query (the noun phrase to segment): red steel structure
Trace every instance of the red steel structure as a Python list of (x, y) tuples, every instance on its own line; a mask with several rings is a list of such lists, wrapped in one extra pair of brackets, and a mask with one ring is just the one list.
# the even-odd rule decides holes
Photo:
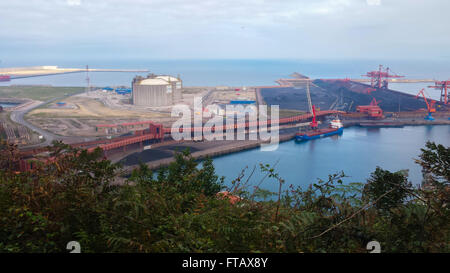
[(369, 105), (365, 105), (357, 106), (356, 111), (362, 113), (366, 113), (369, 117), (374, 118), (381, 118), (383, 117), (383, 113), (382, 109), (381, 109), (378, 104), (382, 101), (377, 101), (374, 96), (373, 98)]
[[(164, 128), (162, 124), (155, 123), (150, 121), (140, 121), (142, 122), (126, 123), (124, 125), (149, 124), (149, 128), (144, 130), (136, 131), (133, 136), (119, 137), (112, 139), (105, 139), (73, 144), (70, 146), (77, 147), (89, 147), (88, 150), (91, 151), (98, 147), (99, 147), (106, 151), (118, 148), (123, 148), (131, 144), (140, 143), (142, 146), (142, 142), (148, 140), (156, 140), (160, 141), (163, 140), (165, 135), (171, 133), (171, 128)], [(218, 126), (217, 128), (191, 127), (190, 129), (191, 133), (196, 132), (203, 132), (204, 130), (213, 131), (220, 130), (224, 131), (229, 130), (235, 130), (239, 128), (250, 128), (258, 126), (267, 126), (272, 124), (271, 119), (266, 121), (261, 121), (240, 123), (236, 123), (229, 125)], [(278, 124), (288, 124), (303, 121), (314, 117), (312, 113), (279, 119)], [(328, 110), (324, 111), (315, 111), (315, 117), (338, 114), (342, 114), (344, 112), (333, 110)], [(40, 149), (35, 149), (21, 152), (22, 155), (26, 156), (30, 156), (37, 153), (47, 151), (45, 147)], [(110, 127), (117, 126), (116, 124), (104, 124), (100, 126)], [(180, 127), (180, 132), (184, 132), (184, 129)]]
[[(122, 148), (124, 152), (128, 145), (139, 143), (142, 148), (143, 142), (150, 140), (163, 141), (165, 134), (171, 134), (171, 128), (164, 128), (162, 124), (154, 123), (150, 121), (143, 121), (145, 122), (128, 123), (125, 125), (145, 124), (149, 124), (149, 128), (144, 130), (136, 131), (133, 136), (121, 137), (113, 139), (96, 140), (94, 141), (72, 144), (73, 147), (85, 147), (90, 153), (98, 147), (104, 151), (106, 156), (107, 151)], [(313, 118), (311, 125), (317, 124), (316, 117), (330, 115), (343, 114), (344, 112), (334, 110), (316, 111), (314, 105), (313, 113), (311, 113), (279, 119), (278, 125), (293, 123)], [(229, 125), (218, 126), (217, 128), (199, 127), (191, 127), (190, 132), (202, 132), (206, 130), (211, 131), (221, 130), (223, 131), (241, 128), (255, 128), (258, 126), (268, 126), (272, 124), (271, 120), (265, 121), (248, 122)], [(19, 164), (20, 171), (28, 171), (34, 168), (33, 162), (25, 159), (20, 159)], [(20, 152), (21, 157), (31, 157), (37, 153), (46, 152), (48, 148), (40, 148)], [(50, 158), (45, 161), (50, 163), (54, 158)], [(184, 131), (182, 127), (179, 131)], [(105, 125), (109, 127), (110, 125)]]
[[(162, 140), (165, 134), (171, 134), (171, 128), (165, 128), (160, 124), (151, 123), (149, 127), (154, 127), (149, 132), (143, 131), (138, 131), (135, 133), (142, 132), (143, 135), (136, 136), (136, 135), (129, 137), (113, 143), (101, 144), (98, 146), (104, 150), (110, 150), (145, 141), (154, 139), (158, 140)], [(261, 121), (251, 122), (247, 121), (244, 123), (235, 123), (231, 125), (226, 125), (215, 127), (192, 127), (189, 129), (191, 133), (197, 132), (210, 131), (216, 132), (217, 131), (235, 130), (239, 128), (255, 128), (258, 126), (268, 126), (272, 124), (271, 119), (266, 121)], [(306, 114), (290, 117), (284, 118), (279, 119), (278, 124), (286, 124), (293, 123), (313, 118), (314, 115), (310, 113)], [(327, 110), (325, 111), (319, 111), (315, 112), (315, 117), (338, 114), (344, 112), (333, 110)], [(184, 132), (184, 128), (180, 128), (178, 132)], [(92, 150), (97, 147), (93, 147), (89, 149)]]
[(315, 105), (312, 105), (312, 113), (313, 115), (312, 120), (310, 124), (310, 126), (314, 129), (318, 127), (318, 124), (316, 120), (316, 116)]
[(388, 66), (385, 70), (382, 65), (379, 65), (379, 67), (378, 71), (371, 71), (366, 73), (368, 74), (364, 75), (361, 76), (363, 76), (371, 78), (371, 86), (376, 88), (383, 89), (388, 89), (388, 79), (391, 78), (401, 78), (405, 76), (403, 76), (397, 75), (391, 72)]
[(445, 103), (443, 104), (448, 104), (450, 96), (449, 92), (448, 94), (448, 89), (450, 84), (450, 80), (446, 80), (448, 81), (436, 81), (434, 86), (427, 86), (430, 88), (441, 90), (440, 101), (441, 102)]
[(416, 96), (417, 99), (421, 94), (423, 97), (427, 107), (428, 113), (432, 113), (436, 112), (436, 108), (435, 110), (434, 106), (436, 102), (436, 101), (432, 99), (429, 99), (430, 102), (428, 102), (427, 97), (425, 95), (425, 89), (421, 89), (417, 95)]
[(364, 113), (366, 113), (369, 117), (374, 118), (382, 118), (383, 116), (383, 112), (381, 108), (379, 106), (375, 105), (364, 105), (362, 106), (357, 106), (357, 112)]
[(381, 108), (379, 107), (379, 103), (382, 101), (377, 101), (376, 98), (371, 95), (371, 91), (372, 92), (377, 90), (374, 88), (370, 88), (370, 87), (365, 90), (369, 96), (370, 94), (373, 98), (369, 105), (363, 105), (357, 106), (356, 111), (360, 113), (364, 113), (366, 114), (371, 118), (382, 118), (383, 116), (383, 112)]
[(378, 104), (382, 101), (377, 101), (374, 96), (373, 98), (369, 105), (374, 106), (378, 106)]

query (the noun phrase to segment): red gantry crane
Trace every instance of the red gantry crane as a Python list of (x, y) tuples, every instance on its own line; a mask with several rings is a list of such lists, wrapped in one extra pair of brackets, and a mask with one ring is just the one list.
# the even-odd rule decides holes
[(424, 88), (419, 91), (419, 92), (416, 96), (417, 99), (420, 95), (422, 95), (426, 104), (427, 108), (428, 114), (424, 119), (431, 121), (435, 119), (432, 117), (432, 113), (436, 112), (436, 110), (434, 107), (434, 106), (436, 102), (435, 100), (429, 99), (430, 100), (430, 104), (428, 101), (426, 96), (425, 95), (425, 90)]
[(368, 74), (364, 75), (361, 76), (363, 76), (371, 78), (371, 86), (376, 88), (383, 89), (388, 89), (388, 79), (391, 78), (401, 78), (405, 76), (400, 76), (395, 74), (391, 72), (388, 66), (385, 70), (382, 65), (379, 65), (379, 70), (377, 71), (371, 71), (366, 73)]
[(446, 104), (448, 103), (450, 98), (450, 94), (448, 93), (448, 89), (450, 84), (450, 80), (446, 80), (448, 81), (436, 81), (434, 86), (428, 86), (428, 88), (440, 89), (441, 90), (440, 101)]

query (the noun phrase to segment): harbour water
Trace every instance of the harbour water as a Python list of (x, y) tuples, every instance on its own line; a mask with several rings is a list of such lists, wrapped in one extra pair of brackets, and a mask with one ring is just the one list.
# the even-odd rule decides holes
[[(231, 185), (231, 181), (239, 175), (243, 168), (248, 167), (245, 174), (249, 175), (256, 165), (256, 170), (251, 179), (253, 185), (257, 184), (264, 176), (259, 167), (259, 163), (275, 165), (275, 170), (286, 181), (285, 185), (291, 184), (306, 187), (320, 178), (326, 180), (329, 174), (337, 173), (343, 171), (348, 177), (343, 180), (347, 183), (354, 182), (365, 182), (372, 172), (379, 166), (390, 171), (396, 171), (404, 169), (409, 169), (409, 181), (418, 186), (422, 180), (421, 166), (415, 163), (413, 159), (418, 158), (420, 151), (428, 140), (450, 147), (450, 125), (441, 126), (406, 126), (402, 128), (374, 128), (354, 127), (346, 128), (343, 134), (325, 138), (299, 143), (292, 141), (281, 143), (276, 151), (267, 152), (255, 149), (219, 157), (214, 159), (214, 165), (218, 174), (225, 177), (226, 185)], [(266, 189), (276, 192), (278, 185), (275, 180), (266, 178), (262, 185)]]

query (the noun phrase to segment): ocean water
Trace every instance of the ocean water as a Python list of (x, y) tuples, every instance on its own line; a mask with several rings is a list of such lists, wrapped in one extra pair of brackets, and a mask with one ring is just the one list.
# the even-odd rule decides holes
[[(392, 172), (407, 169), (409, 170), (409, 181), (418, 186), (422, 180), (421, 167), (413, 161), (420, 155), (420, 148), (424, 148), (426, 141), (433, 141), (448, 147), (450, 143), (450, 125), (441, 125), (439, 126), (406, 126), (402, 128), (372, 128), (354, 127), (346, 128), (342, 135), (335, 136), (299, 143), (293, 140), (279, 144), (278, 150), (272, 151), (263, 151), (258, 148), (214, 158), (214, 165), (218, 175), (226, 177), (226, 185), (230, 186), (233, 179), (237, 178), (243, 169), (247, 167), (245, 180), (256, 165), (256, 169), (249, 183), (255, 185), (265, 176), (260, 170), (259, 164), (270, 164), (285, 181), (285, 189), (289, 184), (305, 187), (316, 182), (318, 178), (326, 180), (329, 174), (338, 173), (342, 171), (348, 176), (343, 182), (365, 182), (373, 171), (379, 166)], [(274, 179), (266, 178), (261, 186), (266, 189), (273, 191), (278, 191), (278, 184)]]
[[(388, 65), (394, 73), (413, 79), (422, 78), (443, 80), (450, 78), (450, 61), (366, 60), (147, 60), (99, 60), (81, 61), (55, 60), (37, 61), (31, 62), (19, 61), (12, 63), (1, 63), (5, 67), (45, 65), (56, 65), (69, 68), (83, 68), (88, 64), (90, 68), (147, 69), (154, 74), (163, 74), (180, 75), (185, 86), (215, 86), (219, 85), (240, 86), (274, 85), (276, 79), (288, 77), (294, 72), (298, 72), (313, 78), (359, 78), (368, 71), (376, 70), (379, 64)], [(57, 75), (20, 79), (9, 82), (1, 82), (0, 85), (23, 84), (35, 84), (61, 86), (86, 86), (86, 73), (74, 73), (73, 74)], [(138, 74), (143, 75), (147, 73), (91, 72), (89, 75), (91, 84), (95, 86), (130, 86), (133, 77)], [(396, 89), (416, 95), (420, 89), (429, 84), (392, 84)], [(430, 96), (439, 98), (438, 91), (429, 90)]]

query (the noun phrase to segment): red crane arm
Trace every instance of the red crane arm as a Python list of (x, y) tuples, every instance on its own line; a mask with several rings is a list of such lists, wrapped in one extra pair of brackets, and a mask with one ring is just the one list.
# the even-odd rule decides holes
[(422, 95), (424, 99), (427, 106), (427, 110), (430, 112), (431, 112), (434, 105), (435, 101), (431, 100), (430, 101), (432, 105), (429, 104), (427, 99), (424, 93), (425, 88), (424, 90), (424, 88), (419, 91), (419, 92), (416, 96), (417, 99), (420, 95)]
[(311, 127), (314, 128), (318, 127), (318, 122), (317, 124), (316, 118), (315, 105), (312, 105), (312, 112), (313, 116), (312, 121), (310, 124)]

